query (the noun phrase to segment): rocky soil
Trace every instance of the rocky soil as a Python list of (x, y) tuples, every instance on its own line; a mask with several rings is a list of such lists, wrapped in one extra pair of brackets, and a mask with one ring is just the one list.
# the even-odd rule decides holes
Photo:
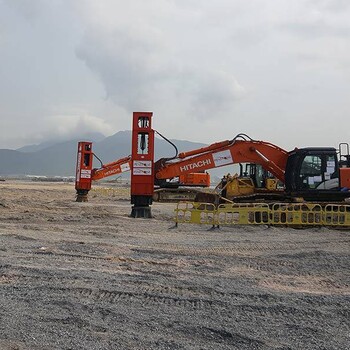
[(210, 230), (208, 226), (180, 225), (174, 229), (173, 219), (174, 204), (153, 204), (153, 219), (131, 219), (128, 188), (105, 189), (100, 186), (91, 191), (88, 203), (75, 203), (74, 184), (5, 181), (0, 183), (0, 349), (197, 349), (350, 349), (350, 231), (321, 228), (298, 229), (258, 226), (225, 227), (218, 230)]

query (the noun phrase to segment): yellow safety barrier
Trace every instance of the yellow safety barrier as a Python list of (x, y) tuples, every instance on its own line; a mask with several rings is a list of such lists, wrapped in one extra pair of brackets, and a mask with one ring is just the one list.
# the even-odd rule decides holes
[(317, 203), (276, 203), (271, 206), (265, 203), (220, 204), (216, 209), (213, 203), (179, 202), (175, 210), (175, 223), (209, 224), (214, 226), (227, 225), (259, 225), (263, 224), (267, 225), (314, 226), (350, 227), (350, 205), (330, 204), (323, 207)]
[(294, 225), (322, 225), (322, 209), (321, 205), (312, 203), (277, 203), (272, 206), (271, 215), (271, 219), (270, 224), (281, 225), (287, 225), (285, 224)]
[(350, 226), (350, 205), (328, 204), (327, 206), (326, 204), (324, 211), (323, 220), (325, 225), (334, 226)]
[(208, 224), (215, 225), (215, 205), (211, 203), (184, 202), (179, 202), (175, 210), (175, 223), (185, 223), (204, 224)]
[(218, 206), (216, 214), (216, 225), (232, 225), (236, 224), (240, 225), (249, 224), (269, 224), (269, 208), (267, 204), (222, 204)]

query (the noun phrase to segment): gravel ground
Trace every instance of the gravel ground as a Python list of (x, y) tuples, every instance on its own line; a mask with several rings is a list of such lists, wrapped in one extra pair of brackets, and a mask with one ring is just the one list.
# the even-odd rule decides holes
[(130, 210), (128, 188), (115, 188), (108, 191), (98, 187), (90, 193), (90, 201), (86, 203), (75, 203), (74, 184), (6, 181), (0, 184), (0, 349), (250, 349), (350, 349), (350, 232), (319, 228), (301, 229), (257, 227), (226, 227), (213, 231), (205, 226), (182, 225), (174, 229), (172, 221), (174, 204), (154, 204), (152, 210), (154, 218), (149, 220), (129, 218)]

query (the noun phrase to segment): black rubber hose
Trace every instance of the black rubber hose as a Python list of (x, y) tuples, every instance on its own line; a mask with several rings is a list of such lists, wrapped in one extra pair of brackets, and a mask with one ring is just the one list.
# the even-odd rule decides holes
[(99, 157), (95, 154), (93, 152), (93, 156), (100, 162), (101, 166), (101, 169), (103, 167), (103, 163)]
[(167, 161), (172, 160), (177, 158), (178, 154), (178, 149), (176, 145), (160, 133), (159, 132), (155, 130), (156, 133), (162, 138), (174, 147), (176, 152), (175, 156), (174, 156), (170, 158), (162, 158), (162, 160)]
[(253, 139), (246, 134), (244, 133), (240, 133), (238, 134), (234, 137), (232, 141), (234, 141), (239, 138), (241, 138), (246, 141), (249, 140), (249, 141), (253, 141)]

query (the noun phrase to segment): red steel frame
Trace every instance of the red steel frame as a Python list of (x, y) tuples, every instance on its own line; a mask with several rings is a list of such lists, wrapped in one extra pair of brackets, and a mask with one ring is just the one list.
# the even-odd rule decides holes
[(86, 195), (91, 188), (92, 178), (93, 155), (92, 148), (92, 142), (79, 142), (78, 145), (77, 161), (76, 170), (76, 176), (75, 187), (78, 195)]
[[(153, 112), (133, 112), (132, 138), (131, 187), (131, 204), (134, 204), (134, 208), (143, 207), (148, 207), (152, 202), (154, 187), (154, 131), (152, 128), (152, 120)], [(142, 215), (136, 215), (137, 216), (144, 216)]]

